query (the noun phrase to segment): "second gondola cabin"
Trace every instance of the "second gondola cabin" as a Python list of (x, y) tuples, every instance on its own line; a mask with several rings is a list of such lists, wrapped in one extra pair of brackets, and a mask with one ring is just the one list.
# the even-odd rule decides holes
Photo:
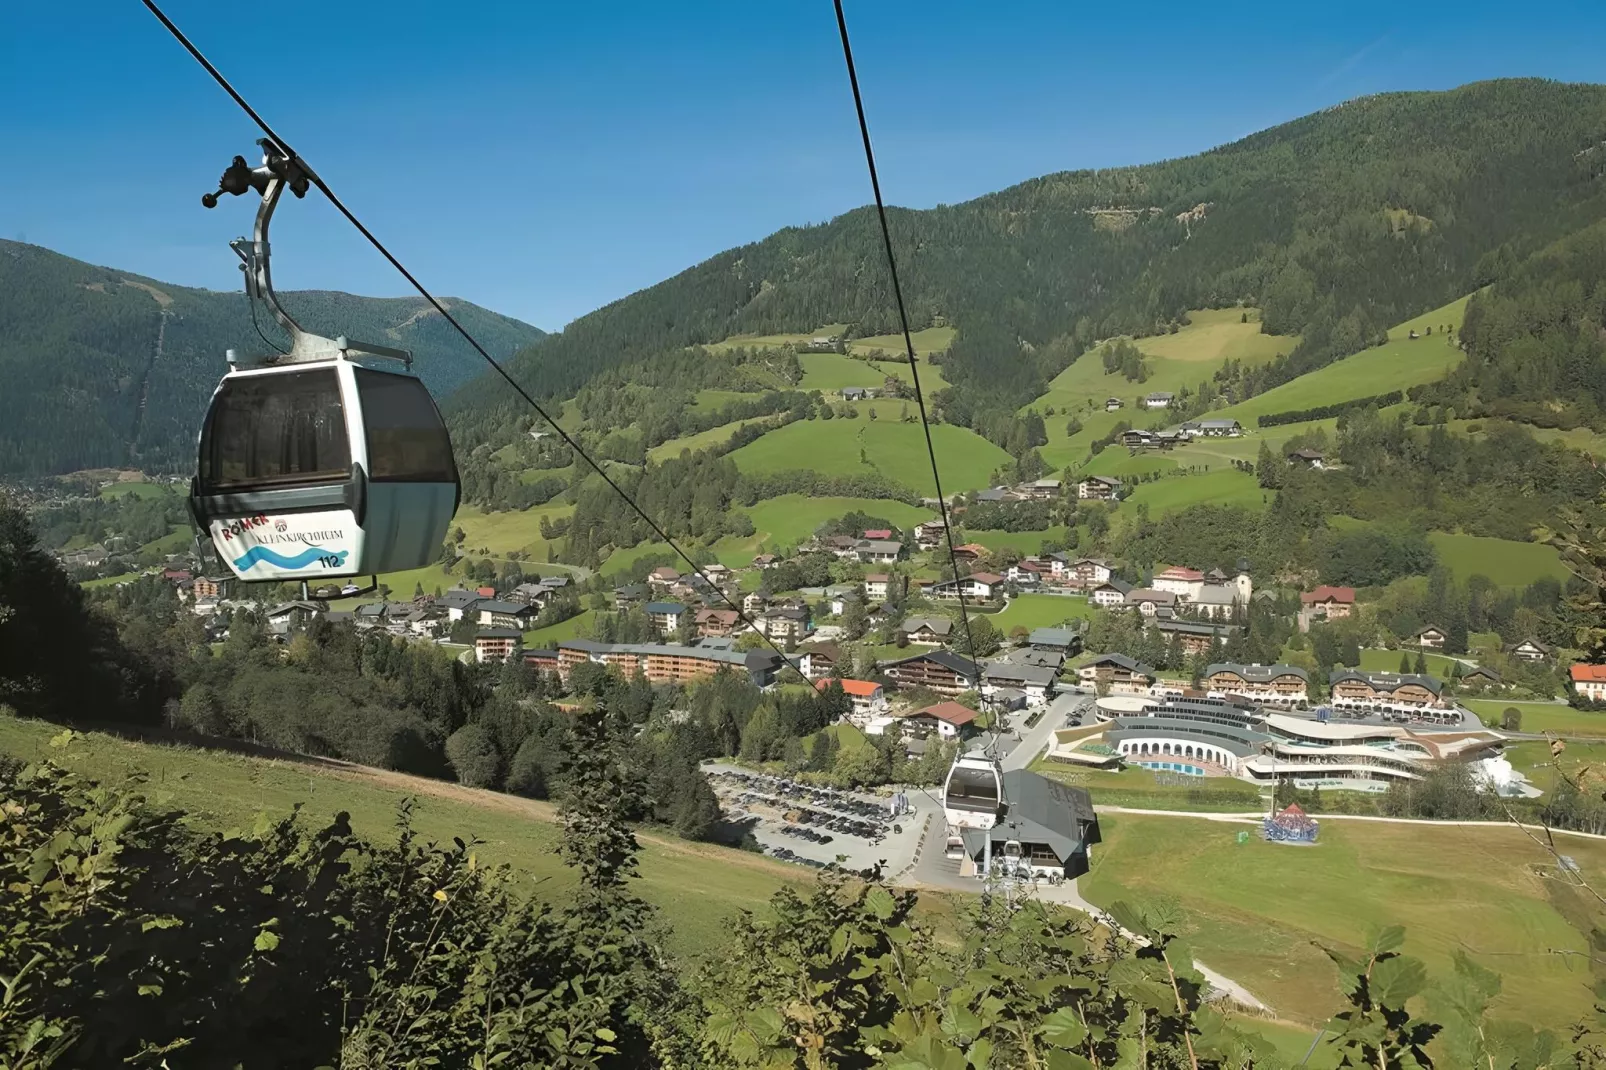
[(194, 508), (222, 561), (242, 580), (308, 580), (373, 574), (418, 567), (435, 559), (459, 500), (458, 478), (448, 433), (428, 389), (412, 374), (366, 367), (343, 356), (331, 360), (231, 371), (217, 388), (201, 433)]

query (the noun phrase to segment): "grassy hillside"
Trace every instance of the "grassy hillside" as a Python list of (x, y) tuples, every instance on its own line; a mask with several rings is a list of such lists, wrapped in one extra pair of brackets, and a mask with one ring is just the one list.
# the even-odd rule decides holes
[[(923, 431), (918, 423), (902, 423), (883, 415), (876, 422), (868, 419), (868, 409), (879, 403), (861, 403), (857, 419), (798, 421), (771, 433), (729, 455), (742, 471), (758, 473), (802, 469), (831, 474), (879, 473), (926, 497), (934, 493)], [(945, 424), (931, 428), (946, 494), (985, 487), (993, 470), (1009, 461), (1007, 453), (967, 429)], [(893, 403), (878, 406), (878, 415)]]
[[(1463, 297), (1390, 328), (1387, 343), (1368, 349), (1221, 411), (1220, 416), (1234, 418), (1251, 427), (1259, 415), (1290, 410), (1299, 410), (1388, 393), (1440, 379), (1462, 359), (1462, 353), (1441, 329), (1444, 325), (1460, 325), (1468, 298)], [(1412, 329), (1420, 333), (1431, 326), (1434, 334), (1410, 339)]]
[(1508, 540), (1430, 531), (1428, 536), (1437, 551), (1440, 561), (1449, 567), (1463, 581), (1472, 575), (1481, 573), (1504, 586), (1525, 586), (1542, 577), (1548, 576), (1565, 581), (1569, 575), (1556, 550), (1544, 544), (1515, 542)]
[(840, 497), (812, 497), (790, 494), (760, 502), (746, 509), (755, 526), (757, 539), (764, 546), (793, 547), (810, 537), (821, 524), (830, 519), (855, 511), (882, 518), (900, 528), (906, 529), (934, 517), (932, 510), (896, 501)]
[(1158, 516), (1170, 511), (1201, 503), (1242, 505), (1252, 508), (1264, 508), (1272, 492), (1261, 489), (1253, 475), (1229, 468), (1222, 468), (1198, 475), (1173, 477), (1138, 485), (1127, 502), (1127, 506), (1147, 505), (1151, 513)]
[(1092, 618), (1094, 609), (1085, 598), (1054, 595), (1025, 594), (1016, 596), (1003, 611), (991, 616), (992, 622), (1005, 634), (1018, 626), (1031, 629), (1061, 625), (1075, 620)]
[[(1448, 978), (1454, 952), (1460, 949), (1504, 977), (1504, 990), (1493, 1006), (1494, 1016), (1562, 1029), (1591, 1008), (1590, 974), (1568, 956), (1534, 952), (1555, 947), (1586, 951), (1590, 942), (1573, 920), (1590, 916), (1571, 890), (1543, 875), (1550, 858), (1517, 829), (1409, 826), (1324, 820), (1319, 845), (1307, 848), (1234, 840), (1239, 827), (1196, 820), (1120, 814), (1101, 817), (1104, 842), (1093, 851), (1092, 872), (1080, 884), (1089, 901), (1106, 905), (1118, 899), (1175, 903), (1183, 920), (1183, 936), (1201, 958), (1273, 1004), (1281, 1018), (1320, 1023), (1339, 1006), (1338, 976), (1320, 946), (1356, 953), (1373, 925), (1398, 923), (1406, 926), (1406, 952), (1424, 959), (1433, 978)], [(1606, 874), (1606, 843), (1566, 836), (1564, 849), (1597, 884)]]
[[(272, 760), (197, 749), (134, 743), (95, 733), (65, 750), (46, 746), (60, 727), (8, 717), (0, 718), (0, 752), (26, 761), (48, 757), (69, 768), (118, 784), (139, 773), (149, 778), (143, 792), (155, 802), (186, 809), (198, 823), (214, 829), (250, 828), (257, 813), (285, 814), (299, 804), (309, 822), (323, 822), (346, 810), (358, 835), (381, 841), (393, 838), (397, 805), (405, 798), (415, 798), (414, 827), (425, 839), (444, 842), (455, 836), (480, 838), (479, 856), (490, 864), (506, 863), (530, 878), (526, 883), (537, 895), (561, 897), (572, 884), (572, 875), (555, 854), (558, 836), (550, 803), (464, 788), (455, 784), (318, 761)], [(739, 911), (759, 909), (783, 882), (801, 880), (801, 871), (753, 854), (684, 841), (670, 835), (644, 831), (639, 892), (662, 910), (676, 948), (693, 955), (723, 943), (730, 919)]]
[(647, 455), (650, 460), (658, 462), (679, 456), (684, 449), (693, 452), (725, 444), (736, 431), (766, 417), (756, 417), (720, 425), (702, 432), (670, 440), (648, 450)]
[[(1140, 427), (1165, 416), (1142, 409), (1136, 400), (1149, 392), (1191, 390), (1216, 373), (1229, 359), (1255, 366), (1292, 351), (1300, 339), (1263, 333), (1258, 310), (1241, 308), (1189, 311), (1189, 322), (1175, 333), (1133, 339), (1139, 350), (1148, 356), (1149, 376), (1142, 384), (1103, 370), (1099, 349), (1090, 350), (1052, 380), (1046, 393), (1025, 406), (1043, 412), (1053, 407), (1055, 416), (1044, 416), (1049, 443), (1040, 450), (1046, 461), (1055, 468), (1084, 459), (1089, 444), (1123, 419)], [(1125, 407), (1113, 413), (1104, 412), (1104, 401), (1111, 396), (1122, 400)], [(1066, 435), (1067, 420), (1074, 415), (1084, 427), (1075, 437)], [(1095, 467), (1108, 459), (1100, 456), (1087, 471), (1097, 474), (1120, 474)]]
[[(8, 386), (0, 395), (0, 475), (58, 473), (99, 466), (130, 466), (188, 472), (193, 464), (195, 438), (206, 404), (225, 369), (225, 349), (253, 355), (267, 348), (253, 329), (244, 293), (223, 293), (180, 286), (78, 261), (33, 245), (0, 240), (0, 377)], [(418, 358), (417, 371), (436, 396), (444, 396), (485, 370), (481, 358), (420, 298), (365, 298), (328, 291), (286, 291), (281, 296), (286, 307), (309, 330), (411, 349)], [(445, 302), (494, 357), (505, 358), (543, 335), (538, 329), (454, 298)], [(232, 264), (225, 230), (206, 254)]]

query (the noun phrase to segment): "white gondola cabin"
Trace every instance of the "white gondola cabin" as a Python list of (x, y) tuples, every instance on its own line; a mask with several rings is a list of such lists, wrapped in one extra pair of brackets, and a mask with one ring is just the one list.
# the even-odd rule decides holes
[[(200, 433), (198, 467), (190, 498), (191, 516), (224, 563), (241, 580), (321, 580), (416, 568), (434, 561), (459, 501), (459, 481), (448, 432), (428, 389), (412, 374), (410, 353), (381, 346), (306, 333), (277, 303), (268, 267), (267, 225), (284, 186), (303, 194), (308, 183), (299, 161), (288, 160), (264, 141), (265, 163), (253, 171), (238, 156), (220, 183), (220, 191), (238, 194), (252, 188), (263, 194), (253, 240), (232, 243), (244, 264), (249, 299), (262, 302), (291, 339), (290, 349), (241, 368), (230, 353), (230, 369), (215, 392)], [(407, 371), (369, 367), (360, 362), (376, 358), (400, 362)]]

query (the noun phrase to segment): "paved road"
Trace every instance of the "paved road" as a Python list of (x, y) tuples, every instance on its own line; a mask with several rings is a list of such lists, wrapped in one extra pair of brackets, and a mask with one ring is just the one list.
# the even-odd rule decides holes
[[(1058, 695), (1051, 703), (1050, 707), (1036, 725), (1021, 732), (1021, 740), (1004, 757), (1002, 764), (1006, 771), (1024, 769), (1043, 752), (1050, 742), (1054, 731), (1064, 727), (1069, 716), (1086, 704), (1090, 711), (1093, 697), (1069, 693)], [(1012, 742), (1011, 737), (1005, 736), (1005, 742)]]

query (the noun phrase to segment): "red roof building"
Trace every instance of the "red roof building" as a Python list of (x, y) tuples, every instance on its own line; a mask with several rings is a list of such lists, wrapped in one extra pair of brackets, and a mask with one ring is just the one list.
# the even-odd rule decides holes
[(941, 739), (952, 739), (967, 733), (978, 716), (976, 712), (954, 701), (946, 701), (925, 708), (904, 714), (902, 718), (905, 723), (935, 731)]
[(484, 598), (495, 598), (497, 594), (496, 588), (489, 586), (476, 587), (476, 594)]
[(1341, 604), (1346, 605), (1354, 605), (1356, 595), (1355, 588), (1347, 587), (1320, 585), (1312, 591), (1301, 594), (1301, 603), (1306, 606)]
[(1570, 675), (1575, 690), (1579, 696), (1597, 702), (1606, 702), (1606, 665), (1579, 663), (1575, 663), (1570, 668)]
[(893, 532), (889, 529), (872, 529), (863, 531), (863, 538), (869, 540), (890, 540)]
[(1171, 579), (1191, 582), (1204, 580), (1204, 575), (1201, 571), (1179, 566), (1173, 566), (1158, 574), (1154, 579)]

